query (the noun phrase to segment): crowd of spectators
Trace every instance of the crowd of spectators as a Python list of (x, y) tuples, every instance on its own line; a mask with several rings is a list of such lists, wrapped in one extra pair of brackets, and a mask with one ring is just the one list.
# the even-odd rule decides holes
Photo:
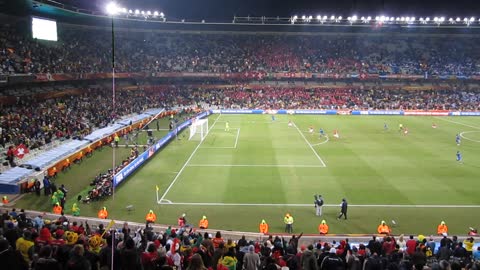
[[(351, 73), (387, 74), (444, 75), (470, 76), (480, 74), (478, 37), (457, 35), (445, 36), (419, 34), (397, 35), (386, 33), (382, 35), (368, 34), (306, 35), (211, 33), (157, 33), (117, 30), (116, 34), (115, 69), (119, 72), (242, 72), (252, 71), (273, 72), (305, 72), (338, 74)], [(111, 33), (105, 30), (65, 27), (59, 24), (59, 42), (47, 43), (31, 39), (27, 33), (5, 25), (0, 30), (0, 74), (23, 73), (94, 73), (111, 71)]]
[(30, 97), (21, 97), (15, 104), (0, 107), (0, 144), (4, 149), (11, 145), (23, 144), (30, 149), (35, 149), (56, 140), (81, 138), (93, 130), (107, 125), (119, 117), (140, 112), (148, 108), (200, 107), (207, 108), (254, 109), (332, 109), (351, 110), (355, 109), (384, 110), (480, 110), (480, 93), (476, 91), (438, 91), (366, 90), (346, 88), (325, 89), (321, 88), (257, 86), (252, 87), (236, 86), (221, 88), (212, 86), (207, 89), (185, 86), (151, 86), (141, 90), (131, 91), (118, 91), (116, 95), (116, 106), (113, 110), (110, 90), (88, 89), (75, 95), (69, 95), (40, 101)]
[(444, 236), (439, 242), (430, 237), (419, 235), (415, 237), (374, 236), (370, 241), (361, 243), (351, 243), (347, 237), (339, 241), (322, 241), (321, 236), (314, 240), (301, 240), (302, 234), (295, 236), (270, 235), (261, 240), (247, 240), (244, 235), (241, 239), (224, 239), (220, 231), (215, 234), (201, 233), (188, 225), (184, 225), (177, 228), (168, 227), (166, 231), (155, 231), (149, 223), (144, 227), (133, 229), (126, 223), (120, 228), (113, 230), (106, 230), (101, 224), (97, 227), (71, 220), (62, 215), (56, 220), (47, 220), (40, 216), (30, 219), (22, 209), (19, 214), (13, 209), (2, 214), (0, 221), (0, 262), (5, 269), (80, 269), (84, 270), (107, 269), (132, 270), (169, 269), (206, 270), (234, 270), (238, 269), (253, 270), (327, 270), (350, 269), (378, 270), (383, 269), (395, 270), (426, 269), (444, 270), (480, 269), (480, 249), (474, 250), (474, 239), (470, 237), (462, 241), (455, 236), (451, 237)]

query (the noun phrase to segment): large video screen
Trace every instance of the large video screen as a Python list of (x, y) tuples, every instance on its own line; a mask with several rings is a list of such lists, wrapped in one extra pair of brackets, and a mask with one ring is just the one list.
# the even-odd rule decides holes
[(32, 17), (32, 34), (33, 38), (41, 39), (44, 40), (57, 41), (57, 24), (55, 20), (45, 19), (36, 17)]

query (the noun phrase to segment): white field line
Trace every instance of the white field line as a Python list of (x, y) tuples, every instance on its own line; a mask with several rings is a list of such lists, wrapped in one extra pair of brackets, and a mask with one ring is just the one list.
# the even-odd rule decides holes
[(325, 168), (326, 166), (326, 164), (325, 163), (318, 154), (313, 147), (308, 141), (302, 132), (297, 126), (295, 123), (293, 125), (297, 130), (302, 137), (318, 159), (322, 164)]
[[(140, 132), (153, 131), (157, 131), (157, 130), (157, 129), (149, 129), (147, 130), (143, 129), (141, 130), (140, 131)], [(159, 128), (158, 131), (168, 131), (171, 129), (160, 128), (160, 130)]]
[[(165, 191), (161, 197), (159, 201), (161, 202), (165, 197), (166, 195), (175, 183), (192, 158), (200, 147), (204, 140), (202, 140), (197, 146), (192, 153), (183, 166), (172, 181)], [(219, 115), (214, 122), (210, 128), (207, 132), (207, 136), (212, 127), (214, 127), (218, 119), (220, 118), (221, 114), (219, 114)]]
[[(225, 128), (215, 128), (213, 129), (211, 130), (220, 130), (225, 131)], [(240, 128), (229, 128), (229, 129), (233, 130), (237, 130)]]
[(323, 168), (326, 166), (320, 165), (299, 165), (287, 164), (283, 165), (279, 164), (189, 164), (186, 166), (193, 167), (277, 167), (298, 168)]
[(433, 117), (440, 120), (445, 121), (456, 124), (461, 125), (472, 128), (476, 129), (480, 129), (480, 127), (476, 126), (474, 126), (470, 125), (455, 121), (446, 119), (439, 117)]
[[(390, 204), (390, 205), (363, 204), (349, 204), (349, 207), (377, 208), (480, 208), (480, 205), (398, 205), (400, 204), (394, 205)], [(267, 206), (275, 206), (282, 207), (286, 206), (293, 207), (311, 207), (313, 204), (267, 204), (269, 203), (264, 204), (246, 203), (209, 203), (187, 202), (173, 202), (169, 201), (169, 202), (165, 204), (178, 205), (184, 205), (207, 206)], [(340, 204), (325, 204), (324, 207), (340, 207)], [(165, 203), (159, 202), (161, 204)]]
[(238, 140), (239, 138), (240, 128), (237, 129), (237, 134), (234, 146), (234, 148), (237, 148)]
[(462, 132), (458, 135), (464, 139), (474, 142), (480, 143), (480, 140), (476, 140), (469, 138), (463, 135), (465, 134), (472, 133), (476, 133), (480, 132), (480, 131), (464, 131), (466, 132)]
[(314, 144), (311, 144), (311, 146), (316, 146), (324, 144), (328, 142), (329, 140), (329, 138), (327, 134), (326, 137), (325, 135), (326, 140), (322, 142)]

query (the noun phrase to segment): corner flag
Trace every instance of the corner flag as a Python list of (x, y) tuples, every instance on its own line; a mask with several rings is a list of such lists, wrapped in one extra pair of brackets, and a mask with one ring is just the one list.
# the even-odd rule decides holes
[(157, 184), (156, 187), (156, 191), (159, 191), (159, 188)]

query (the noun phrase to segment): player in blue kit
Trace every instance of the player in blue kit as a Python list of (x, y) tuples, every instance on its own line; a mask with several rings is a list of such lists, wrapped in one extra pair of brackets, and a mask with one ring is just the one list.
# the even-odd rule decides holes
[(320, 137), (324, 137), (325, 135), (324, 130), (321, 128), (320, 127), (319, 133)]
[(457, 151), (456, 156), (456, 158), (457, 162), (462, 163), (463, 163), (462, 155), (460, 151)]
[(461, 142), (461, 138), (458, 133), (456, 136), (456, 142), (457, 146), (459, 146)]

